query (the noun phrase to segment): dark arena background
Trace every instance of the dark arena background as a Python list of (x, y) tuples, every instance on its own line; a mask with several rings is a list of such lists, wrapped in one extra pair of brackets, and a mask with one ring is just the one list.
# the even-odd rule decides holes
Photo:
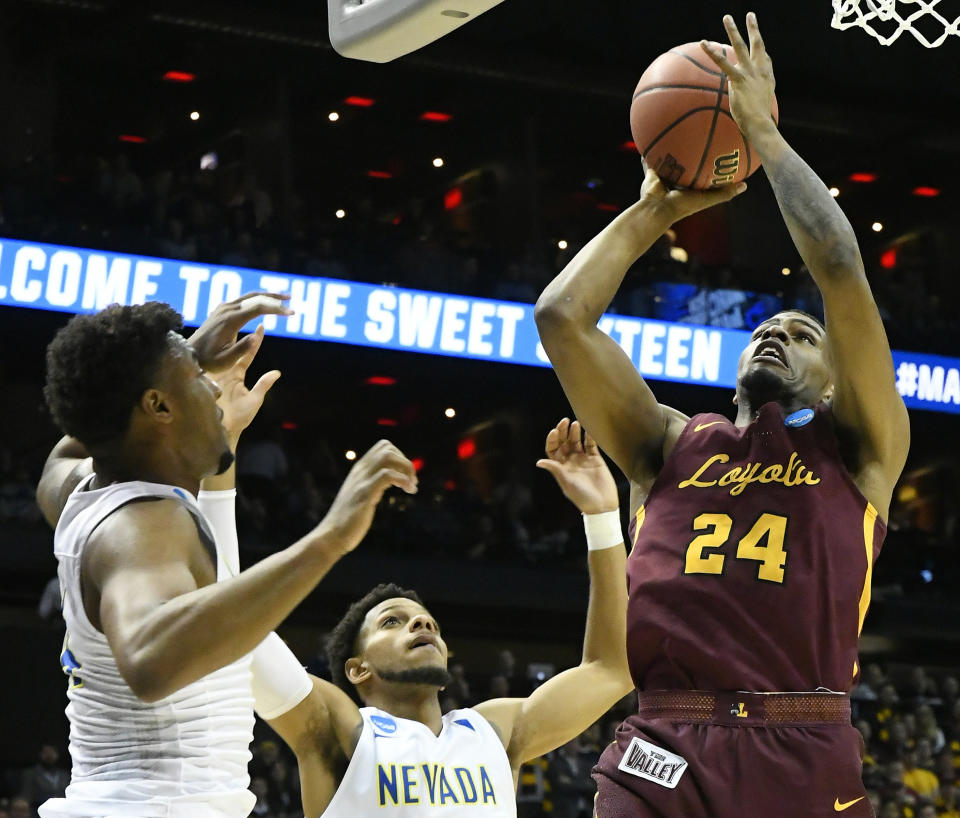
[[(641, 3), (625, 0), (506, 0), (456, 33), (384, 66), (342, 58), (330, 47), (323, 2), (4, 0), (0, 20), (0, 633), (5, 659), (0, 747), (0, 816), (25, 816), (68, 776), (65, 682), (58, 660), (63, 635), (51, 538), (32, 497), (44, 458), (58, 436), (43, 404), (44, 346), (82, 303), (91, 250), (108, 263), (136, 256), (163, 260), (159, 294), (190, 265), (203, 302), (220, 270), (224, 293), (242, 276), (289, 275), (320, 321), (266, 338), (255, 368), (284, 372), (239, 451), (241, 558), (246, 566), (292, 541), (319, 521), (355, 455), (386, 436), (417, 462), (421, 492), (388, 497), (367, 540), (332, 572), (279, 630), (306, 666), (322, 675), (321, 638), (351, 601), (382, 580), (415, 587), (443, 624), (458, 669), (445, 706), (468, 705), (503, 690), (523, 694), (552, 673), (578, 662), (588, 586), (580, 518), (547, 476), (534, 468), (546, 430), (570, 411), (553, 371), (518, 352), (536, 295), (586, 241), (638, 197), (643, 173), (627, 120), (631, 93), (646, 64), (671, 46), (704, 38), (723, 40), (721, 14), (756, 10), (776, 70), (781, 131), (835, 193), (854, 227), (897, 362), (898, 387), (910, 406), (913, 447), (892, 508), (861, 645), (862, 684), (854, 692), (855, 719), (866, 740), (865, 778), (885, 816), (960, 815), (953, 778), (960, 763), (960, 605), (958, 555), (960, 356), (960, 144), (953, 115), (960, 101), (956, 37), (930, 50), (908, 35), (886, 48), (860, 30), (832, 30), (830, 2)], [(609, 314), (655, 327), (716, 331), (724, 350), (781, 304), (819, 312), (819, 296), (794, 250), (762, 171), (737, 201), (681, 222), (634, 266)], [(518, 797), (520, 816), (589, 817), (594, 793), (588, 770), (630, 704), (629, 699), (580, 739), (524, 768)], [(636, 354), (660, 401), (686, 412), (732, 412), (732, 388), (704, 362), (663, 369), (662, 340)], [(264, 816), (300, 816), (295, 765), (264, 725), (258, 725), (253, 776)], [(376, 342), (345, 293), (431, 293), (388, 341)], [(514, 349), (506, 340), (505, 303), (525, 306)], [(476, 335), (469, 328), (478, 303), (495, 305)]]

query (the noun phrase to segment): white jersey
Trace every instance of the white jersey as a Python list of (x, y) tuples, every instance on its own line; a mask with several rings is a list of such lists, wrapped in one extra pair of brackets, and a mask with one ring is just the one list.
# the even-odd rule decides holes
[(424, 723), (400, 718), (373, 707), (360, 708), (363, 721), (361, 736), (342, 781), (322, 818), (456, 818), (461, 815), (482, 818), (515, 818), (517, 813), (512, 772), (503, 744), (491, 725), (474, 709), (460, 709), (444, 714), (442, 730), (437, 737)]
[(84, 547), (94, 530), (119, 507), (144, 498), (175, 499), (191, 512), (203, 537), (212, 545), (215, 539), (193, 496), (178, 487), (142, 482), (121, 483), (89, 491), (90, 478), (85, 479), (69, 497), (53, 539), (67, 631), (61, 663), (69, 677), (67, 714), (70, 725), (71, 782), (64, 798), (50, 799), (40, 810), (41, 818), (110, 818), (124, 816), (147, 818), (246, 818), (256, 801), (248, 790), (248, 769), (254, 719), (249, 656), (219, 670), (158, 701), (146, 704), (135, 696), (121, 676), (104, 635), (88, 621), (81, 596), (80, 567)]

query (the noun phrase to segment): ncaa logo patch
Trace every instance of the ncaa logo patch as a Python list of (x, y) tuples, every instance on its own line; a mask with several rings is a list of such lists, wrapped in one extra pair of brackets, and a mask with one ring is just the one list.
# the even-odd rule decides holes
[(658, 747), (637, 737), (633, 737), (618, 766), (620, 770), (635, 776), (652, 782), (665, 788), (674, 789), (678, 784), (687, 767), (687, 761), (680, 756)]
[(784, 419), (784, 424), (789, 427), (796, 428), (801, 427), (807, 424), (813, 419), (815, 414), (813, 409), (805, 408), (791, 414)]
[(370, 718), (371, 724), (373, 725), (375, 734), (386, 736), (394, 734), (397, 730), (397, 722), (392, 718), (387, 716), (371, 715)]

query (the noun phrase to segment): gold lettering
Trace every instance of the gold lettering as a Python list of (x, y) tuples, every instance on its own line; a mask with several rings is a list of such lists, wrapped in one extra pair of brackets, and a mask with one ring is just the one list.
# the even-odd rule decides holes
[(736, 467), (721, 476), (717, 484), (721, 486), (726, 486), (738, 480), (741, 470), (740, 468)]
[(722, 453), (714, 455), (704, 462), (692, 476), (680, 482), (678, 488), (694, 487), (699, 488), (707, 488), (715, 486), (730, 487), (729, 492), (731, 496), (740, 496), (748, 485), (755, 483), (780, 483), (787, 487), (793, 487), (803, 485), (815, 486), (821, 483), (821, 477), (805, 466), (797, 452), (793, 451), (786, 465), (778, 463), (765, 466), (762, 462), (752, 462), (731, 468), (716, 479), (707, 479), (707, 472), (713, 465), (727, 463), (730, 459), (729, 455)]
[[(792, 452), (787, 466), (783, 481), (786, 486), (791, 487), (799, 484), (799, 479), (795, 476), (791, 479), (791, 473), (798, 464), (799, 458), (796, 452)], [(802, 464), (799, 468), (802, 469)]]
[(764, 469), (760, 478), (760, 482), (765, 483), (776, 482), (780, 482), (780, 477), (783, 472), (783, 466), (780, 464), (774, 464)]
[(694, 487), (711, 487), (717, 484), (716, 480), (708, 482), (701, 482), (699, 479), (709, 467), (716, 463), (725, 463), (729, 461), (729, 456), (721, 453), (713, 456), (707, 460), (693, 476), (679, 483), (677, 488)]
[(730, 490), (731, 496), (739, 496), (750, 483), (756, 482), (757, 478), (756, 475), (762, 464), (758, 462), (750, 465), (739, 479), (739, 484)]

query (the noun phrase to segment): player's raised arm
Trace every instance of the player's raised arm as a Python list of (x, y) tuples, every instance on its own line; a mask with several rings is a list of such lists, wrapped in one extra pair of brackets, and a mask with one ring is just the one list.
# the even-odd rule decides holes
[(717, 203), (728, 200), (746, 188), (743, 184), (701, 193), (668, 189), (652, 170), (647, 170), (640, 199), (591, 240), (546, 288), (537, 301), (535, 316), (541, 341), (577, 416), (589, 427), (602, 448), (630, 478), (641, 481), (657, 474), (667, 438), (678, 433), (687, 419), (675, 411), (662, 407), (620, 346), (596, 326), (620, 286), (628, 269), (673, 223), (686, 216)]
[(550, 679), (525, 699), (499, 699), (479, 704), (476, 709), (495, 725), (504, 743), (515, 774), (521, 763), (562, 745), (586, 729), (632, 688), (626, 655), (626, 605), (625, 551), (620, 523), (616, 485), (594, 439), (582, 433), (580, 422), (563, 419), (546, 437), (546, 457), (536, 464), (554, 476), (564, 493), (584, 514), (589, 552), (590, 591), (581, 664)]
[[(350, 758), (362, 724), (358, 708), (351, 698), (333, 685), (308, 674), (295, 655), (276, 633), (270, 633), (253, 651), (250, 666), (254, 709), (281, 737), (296, 754), (300, 772), (303, 808), (307, 815), (319, 815), (332, 797), (337, 785), (337, 773)], [(246, 373), (262, 342), (263, 333), (259, 328), (247, 342), (240, 358), (223, 372), (209, 372), (222, 391), (217, 403), (223, 411), (223, 423), (231, 449), (235, 453), (241, 435), (259, 411), (266, 393), (281, 375), (278, 371), (266, 372), (249, 390), (245, 384)], [(229, 469), (202, 482), (198, 502), (213, 531), (217, 547), (219, 580), (240, 573), (235, 510), (235, 465)]]
[[(313, 676), (308, 676), (312, 687), (308, 696), (294, 707), (280, 714), (265, 717), (269, 724), (296, 754), (300, 776), (302, 808), (306, 816), (320, 816), (329, 804), (337, 790), (344, 771), (355, 750), (363, 724), (357, 704), (342, 690), (330, 683)], [(259, 671), (261, 688), (267, 684), (266, 676), (273, 676), (279, 688), (285, 683), (275, 671), (266, 671), (266, 663), (259, 659), (264, 666), (258, 671), (256, 667), (259, 658), (254, 654), (255, 692), (258, 682), (256, 677)]]
[(885, 518), (892, 492), (906, 459), (909, 443), (909, 418), (897, 391), (889, 343), (868, 283), (854, 230), (820, 178), (787, 143), (768, 114), (775, 84), (771, 60), (762, 41), (755, 14), (747, 14), (748, 43), (744, 41), (732, 17), (724, 16), (724, 24), (738, 60), (733, 66), (705, 42), (701, 47), (729, 77), (731, 114), (760, 157), (795, 246), (823, 296), (827, 334), (834, 376), (832, 407), (837, 422), (859, 445), (854, 477), (864, 494)]
[(54, 446), (46, 460), (36, 493), (36, 501), (46, 521), (51, 527), (55, 527), (60, 517), (68, 497), (84, 477), (88, 476), (92, 470), (92, 460), (84, 445), (79, 440), (66, 435)]

